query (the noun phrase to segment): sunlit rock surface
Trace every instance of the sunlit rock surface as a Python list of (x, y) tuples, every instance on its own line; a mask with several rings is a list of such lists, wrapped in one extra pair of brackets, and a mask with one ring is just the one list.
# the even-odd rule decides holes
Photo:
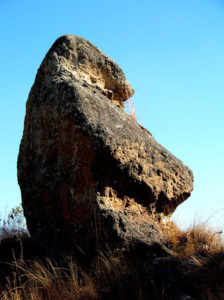
[(40, 239), (46, 240), (58, 234), (67, 238), (68, 242), (80, 245), (84, 248), (91, 245), (110, 243), (125, 247), (138, 243), (160, 245), (161, 238), (155, 220), (169, 217), (178, 205), (190, 196), (193, 186), (193, 175), (189, 168), (154, 140), (150, 132), (134, 121), (123, 109), (123, 102), (133, 95), (133, 90), (118, 65), (85, 39), (70, 35), (66, 35), (59, 38), (48, 52), (39, 69), (27, 102), (23, 137), (21, 142), (18, 160), (18, 179), (22, 194), (23, 207), (30, 233)]

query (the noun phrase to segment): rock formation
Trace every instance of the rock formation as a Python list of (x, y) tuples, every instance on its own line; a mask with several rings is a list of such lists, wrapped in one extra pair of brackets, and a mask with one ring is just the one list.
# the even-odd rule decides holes
[(56, 40), (41, 64), (27, 102), (24, 130), (18, 160), (18, 179), (22, 194), (22, 202), (29, 230), (32, 236), (42, 239), (52, 234), (61, 232), (63, 236), (69, 236), (70, 242), (91, 245), (95, 242), (114, 243), (124, 248), (140, 242), (146, 245), (158, 244), (160, 240), (159, 231), (153, 219), (169, 217), (178, 205), (190, 196), (193, 186), (193, 176), (191, 170), (154, 140), (150, 132), (135, 122), (131, 118), (123, 109), (123, 102), (133, 95), (133, 90), (118, 65), (85, 39), (70, 35), (65, 35)]

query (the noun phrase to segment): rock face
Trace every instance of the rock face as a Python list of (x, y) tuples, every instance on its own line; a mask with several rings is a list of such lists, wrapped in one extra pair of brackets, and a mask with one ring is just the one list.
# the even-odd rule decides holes
[(123, 110), (123, 102), (133, 95), (133, 90), (127, 81), (121, 69), (98, 49), (85, 39), (70, 35), (64, 35), (57, 40), (46, 55), (39, 69), (27, 102), (24, 130), (18, 160), (18, 179), (22, 194), (22, 202), (30, 234), (41, 239), (52, 234), (61, 232), (63, 236), (67, 236), (73, 243), (77, 242), (83, 245), (97, 242), (112, 243), (125, 247), (138, 243), (150, 245), (159, 243), (160, 239), (159, 231), (153, 219), (164, 218), (172, 214), (177, 206), (190, 196), (193, 186), (193, 176), (191, 171), (179, 160), (158, 144), (149, 132), (135, 122)]

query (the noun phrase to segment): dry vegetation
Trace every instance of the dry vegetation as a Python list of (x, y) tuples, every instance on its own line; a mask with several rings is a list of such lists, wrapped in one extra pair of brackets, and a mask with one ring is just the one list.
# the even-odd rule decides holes
[(135, 112), (133, 100), (132, 100), (130, 97), (127, 101), (126, 107), (128, 111), (128, 112), (131, 117), (133, 121), (137, 122), (136, 112)]
[(181, 230), (175, 223), (170, 221), (163, 229), (167, 247), (172, 251), (172, 254), (178, 258), (183, 259), (184, 263), (181, 270), (186, 273), (184, 274), (190, 275), (191, 279), (199, 284), (201, 289), (201, 299), (212, 300), (220, 300), (224, 299), (224, 247), (222, 235), (222, 231), (216, 230), (209, 226), (208, 222), (202, 223), (194, 222), (192, 226), (185, 230)]
[(29, 261), (25, 261), (22, 257), (9, 264), (12, 271), (11, 275), (7, 277), (5, 284), (1, 286), (0, 293), (0, 300), (18, 300), (33, 299), (56, 300), (92, 300), (101, 299), (101, 297), (110, 287), (111, 282), (117, 281), (124, 271), (124, 265), (122, 265), (120, 259), (110, 254), (99, 253), (88, 272), (83, 270), (69, 257), (64, 263), (65, 267), (59, 267), (56, 262), (54, 263), (48, 259), (43, 262), (37, 260)]
[(84, 299), (88, 300), (93, 299), (97, 299), (98, 297), (96, 286), (91, 277), (85, 273), (77, 269), (76, 265), (72, 261), (70, 264), (68, 269), (59, 267), (50, 261), (45, 265), (37, 261), (34, 261), (30, 264), (26, 263), (22, 260), (14, 262), (12, 265), (15, 271), (12, 278), (8, 279), (4, 290), (2, 291), (0, 299), (8, 300), (13, 299), (17, 300), (28, 299), (53, 299), (57, 300)]
[[(110, 251), (100, 252), (91, 262), (88, 268), (82, 267), (72, 258), (66, 259), (66, 263), (60, 265), (48, 259), (42, 260), (24, 258), (23, 254), (22, 241), (20, 244), (20, 256), (16, 255), (12, 251), (14, 259), (9, 262), (7, 257), (1, 266), (0, 300), (23, 300), (27, 299), (54, 300), (65, 299), (63, 300), (78, 299), (82, 300), (111, 299), (145, 299), (141, 292), (141, 281), (135, 271), (135, 267), (130, 260), (121, 255), (115, 254)], [(224, 248), (220, 233), (212, 229), (206, 224), (198, 224), (194, 223), (191, 228), (184, 231), (179, 229), (173, 222), (169, 222), (166, 226), (161, 226), (165, 239), (166, 246), (171, 250), (174, 257), (181, 262), (178, 268), (193, 281), (199, 285), (201, 290), (201, 297), (196, 299), (224, 299)], [(129, 295), (125, 295), (126, 291), (133, 289), (133, 281), (128, 281), (131, 273), (135, 281), (140, 292), (131, 298)], [(120, 292), (119, 296), (111, 297), (105, 296), (111, 293), (118, 284), (123, 285), (124, 277), (127, 287)], [(173, 299), (165, 295), (167, 291), (163, 288), (159, 291), (155, 291), (151, 299)], [(0, 254), (4, 253), (2, 243), (3, 240), (16, 239), (15, 232), (11, 236), (7, 233), (0, 242)], [(5, 263), (7, 266), (4, 281), (2, 277), (3, 272), (2, 268)], [(153, 284), (154, 290), (158, 289), (158, 282)], [(20, 240), (22, 235), (18, 235)], [(1, 254), (1, 260), (4, 258)], [(11, 244), (8, 242), (10, 248)]]
[(164, 237), (165, 235), (166, 243), (168, 248), (174, 251), (174, 255), (181, 257), (191, 257), (195, 255), (208, 255), (213, 256), (224, 251), (223, 242), (221, 236), (222, 232), (221, 232), (210, 227), (208, 223), (198, 223), (194, 222), (192, 226), (185, 230), (181, 230), (174, 222), (170, 221), (163, 229)]

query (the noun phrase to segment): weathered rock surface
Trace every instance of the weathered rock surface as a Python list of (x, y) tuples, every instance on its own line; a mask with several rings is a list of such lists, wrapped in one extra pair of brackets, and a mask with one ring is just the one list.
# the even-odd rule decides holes
[(160, 239), (159, 231), (154, 222), (154, 218), (163, 218), (172, 214), (177, 206), (190, 196), (193, 186), (193, 174), (184, 164), (156, 142), (150, 133), (131, 119), (123, 110), (123, 102), (131, 96), (133, 91), (120, 68), (97, 48), (84, 39), (69, 34), (57, 40), (47, 54), (39, 69), (27, 102), (24, 130), (18, 160), (18, 179), (22, 194), (22, 201), (28, 227), (32, 235), (43, 238), (53, 232), (61, 232), (79, 242), (88, 243), (92, 240), (118, 244), (125, 247), (139, 242), (149, 245), (159, 243)]

